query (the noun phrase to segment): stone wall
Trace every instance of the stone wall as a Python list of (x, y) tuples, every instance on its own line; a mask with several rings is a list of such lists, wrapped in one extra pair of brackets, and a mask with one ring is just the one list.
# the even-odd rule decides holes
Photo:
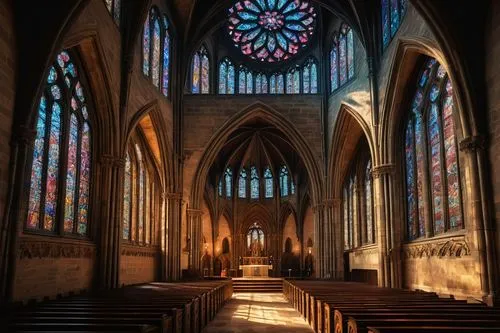
[(160, 256), (159, 249), (154, 247), (140, 247), (136, 246), (122, 245), (120, 263), (120, 285), (125, 285), (136, 284), (155, 281), (158, 280), (159, 274), (159, 260)]

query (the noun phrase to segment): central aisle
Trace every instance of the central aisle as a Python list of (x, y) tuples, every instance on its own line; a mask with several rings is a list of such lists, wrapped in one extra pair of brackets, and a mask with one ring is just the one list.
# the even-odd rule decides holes
[(243, 333), (250, 332), (254, 333), (259, 332), (288, 333), (292, 332), (297, 333), (309, 333), (313, 332), (311, 328), (301, 316), (285, 299), (282, 294), (270, 293), (234, 293), (232, 298), (219, 312), (213, 321), (206, 326), (202, 333)]

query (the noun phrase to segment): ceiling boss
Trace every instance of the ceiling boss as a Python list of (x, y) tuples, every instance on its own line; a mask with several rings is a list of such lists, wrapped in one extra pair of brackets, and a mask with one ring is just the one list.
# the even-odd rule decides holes
[(228, 24), (229, 34), (235, 45), (244, 54), (255, 60), (272, 63), (289, 59), (295, 55), (308, 44), (314, 32), (316, 20), (316, 13), (314, 8), (308, 1), (298, 0), (245, 0), (236, 2), (229, 10)]

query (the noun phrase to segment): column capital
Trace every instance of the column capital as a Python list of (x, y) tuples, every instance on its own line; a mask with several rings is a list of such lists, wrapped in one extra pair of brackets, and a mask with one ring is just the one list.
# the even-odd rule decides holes
[(340, 198), (331, 198), (333, 199), (328, 199), (324, 200), (324, 203), (325, 207), (329, 208), (332, 207), (336, 207), (340, 206), (340, 205), (342, 201)]
[(125, 166), (126, 160), (123, 158), (118, 157), (108, 154), (103, 154), (100, 160), (100, 164), (107, 167), (111, 167), (116, 166), (114, 167), (124, 168)]
[(165, 193), (164, 195), (166, 199), (178, 200), (182, 200), (182, 193), (170, 192), (172, 193)]
[(203, 215), (203, 214), (202, 210), (198, 209), (193, 209), (189, 208), (188, 210), (187, 208), (187, 215), (190, 217), (197, 217)]
[(475, 135), (477, 136), (470, 136), (463, 139), (459, 142), (459, 145), (460, 151), (467, 152), (474, 152), (478, 150), (484, 150), (486, 146), (486, 139), (484, 136), (480, 135)]
[(388, 174), (394, 174), (395, 172), (395, 165), (393, 164), (383, 164), (381, 165), (380, 165), (373, 167), (372, 171), (372, 175), (374, 178), (378, 178), (383, 175)]
[(319, 204), (312, 206), (312, 209), (314, 213), (315, 213), (320, 210), (324, 208), (325, 206), (325, 204), (323, 203), (319, 203)]

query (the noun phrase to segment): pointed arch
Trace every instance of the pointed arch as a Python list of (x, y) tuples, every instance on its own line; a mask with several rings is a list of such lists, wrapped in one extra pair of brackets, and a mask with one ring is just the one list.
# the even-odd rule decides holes
[(302, 135), (288, 119), (275, 110), (260, 102), (257, 102), (247, 107), (226, 121), (212, 137), (203, 153), (193, 179), (193, 186), (191, 190), (190, 199), (191, 207), (195, 208), (199, 207), (201, 198), (206, 181), (209, 169), (214, 162), (218, 153), (231, 133), (232, 133), (245, 123), (253, 119), (259, 118), (267, 121), (281, 131), (287, 138), (296, 150), (303, 161), (308, 175), (311, 186), (311, 196), (314, 204), (318, 204), (321, 200), (322, 187), (321, 176), (322, 172), (315, 158), (306, 141)]

